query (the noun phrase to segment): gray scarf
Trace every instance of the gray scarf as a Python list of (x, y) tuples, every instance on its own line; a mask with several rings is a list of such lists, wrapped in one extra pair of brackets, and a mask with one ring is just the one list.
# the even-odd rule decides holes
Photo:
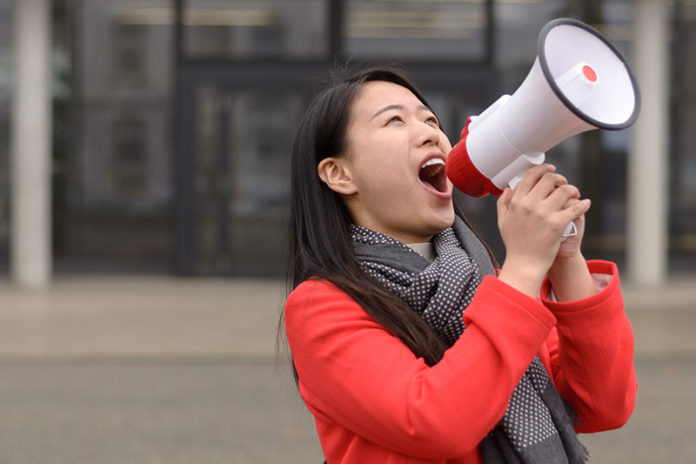
[[(453, 226), (434, 236), (432, 241), (438, 257), (431, 263), (409, 247), (386, 235), (355, 225), (350, 226), (356, 256), (365, 272), (407, 303), (412, 309), (419, 313), (430, 327), (451, 347), (465, 329), (462, 317), (484, 275), (496, 274), (488, 252), (475, 235), (458, 217)], [(556, 390), (539, 358), (535, 357), (512, 394), (503, 419), (484, 439), (479, 446), (484, 463), (567, 464), (581, 464), (587, 460), (587, 451), (579, 441), (573, 428), (574, 411)]]

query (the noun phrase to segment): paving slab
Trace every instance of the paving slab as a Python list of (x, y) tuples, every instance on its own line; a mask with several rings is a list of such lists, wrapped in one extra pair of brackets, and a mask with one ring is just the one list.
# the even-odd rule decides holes
[[(241, 360), (237, 359), (160, 359), (99, 360), (0, 361), (0, 462), (23, 464), (119, 464), (123, 463), (228, 464), (319, 464), (323, 460), (311, 416), (301, 403), (287, 370), (270, 359)], [(640, 384), (636, 409), (629, 423), (620, 430), (580, 436), (590, 451), (591, 463), (613, 464), (696, 463), (696, 443), (691, 437), (695, 405), (696, 359), (637, 359), (636, 366)]]
[[(162, 276), (70, 276), (57, 279), (51, 290), (43, 292), (22, 291), (4, 281), (0, 281), (0, 357), (13, 357), (176, 356), (270, 356), (276, 353), (276, 331), (286, 291), (285, 283), (277, 280), (231, 279), (187, 279)], [(627, 313), (634, 327), (637, 354), (696, 354), (696, 276), (677, 276), (658, 288), (642, 288), (625, 285), (623, 289)]]
[[(320, 463), (322, 458), (311, 417), (304, 407), (291, 380), (286, 357), (278, 358), (275, 335), (285, 293), (285, 284), (279, 280), (229, 279), (181, 279), (164, 276), (70, 276), (58, 278), (49, 292), (22, 291), (0, 280), (0, 418), (0, 462), (24, 463), (278, 463)], [(619, 430), (584, 436), (593, 463), (696, 463), (696, 442), (688, 435), (696, 415), (696, 402), (693, 386), (696, 382), (696, 276), (679, 276), (658, 288), (623, 287), (626, 309), (636, 336), (636, 366), (640, 386), (636, 409), (629, 423)]]

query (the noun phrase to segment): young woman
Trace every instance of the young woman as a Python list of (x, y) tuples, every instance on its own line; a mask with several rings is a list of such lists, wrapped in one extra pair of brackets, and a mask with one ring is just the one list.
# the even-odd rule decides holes
[[(549, 164), (530, 169), (514, 190), (506, 190), (497, 202), (498, 224), (506, 249), (505, 261), (498, 270), (486, 247), (453, 207), (452, 188), (442, 169), (451, 147), (427, 101), (402, 71), (381, 68), (362, 71), (339, 82), (315, 98), (300, 126), (293, 147), (292, 174), (290, 278), (293, 288), (285, 304), (285, 325), (301, 395), (313, 415), (327, 463), (581, 463), (588, 457), (575, 432), (593, 432), (620, 427), (631, 415), (637, 387), (633, 367), (633, 335), (623, 308), (616, 265), (606, 262), (585, 262), (580, 250), (585, 214), (591, 204)], [(569, 221), (575, 220), (579, 234), (561, 243), (562, 232)]]

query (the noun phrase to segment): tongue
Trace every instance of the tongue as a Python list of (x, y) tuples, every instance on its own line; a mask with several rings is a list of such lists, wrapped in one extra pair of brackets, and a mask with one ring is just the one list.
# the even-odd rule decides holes
[(419, 173), (419, 177), (424, 181), (437, 175), (442, 170), (443, 166), (439, 164), (427, 166), (421, 169)]
[(431, 186), (435, 189), (439, 191), (439, 175), (443, 172), (443, 167), (440, 163), (439, 164), (427, 166), (421, 169), (419, 173), (419, 178), (425, 183)]

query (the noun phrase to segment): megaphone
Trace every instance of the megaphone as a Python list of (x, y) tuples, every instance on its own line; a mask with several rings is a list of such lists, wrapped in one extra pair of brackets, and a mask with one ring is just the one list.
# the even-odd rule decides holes
[(616, 48), (597, 31), (586, 24), (573, 19), (554, 19), (543, 27), (538, 40), (538, 55), (527, 77), (513, 95), (504, 95), (478, 116), (469, 118), (459, 141), (453, 148), (446, 161), (446, 174), (456, 188), (468, 195), (478, 197), (488, 194), (500, 195), (506, 186), (514, 187), (528, 168), (543, 163), (546, 151), (566, 138), (596, 128), (618, 130), (631, 126), (637, 120), (640, 104), (640, 96), (636, 80), (627, 62)]

